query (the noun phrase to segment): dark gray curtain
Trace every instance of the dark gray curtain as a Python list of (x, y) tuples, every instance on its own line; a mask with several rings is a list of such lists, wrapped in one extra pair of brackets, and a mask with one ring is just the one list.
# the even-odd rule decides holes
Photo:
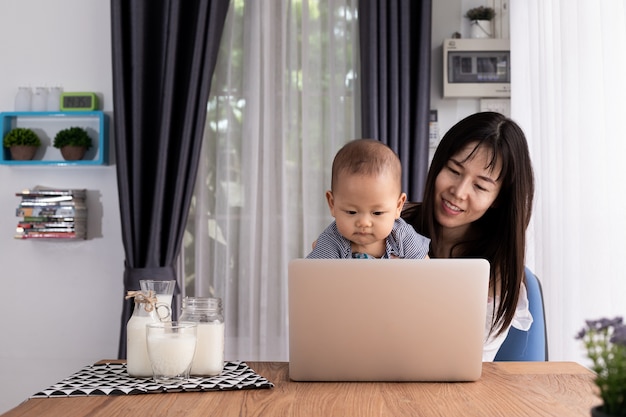
[[(179, 252), (195, 180), (205, 123), (207, 102), (221, 36), (230, 0), (111, 0), (114, 122), (116, 159), (123, 243), (125, 252), (124, 293), (128, 290), (139, 290), (139, 279), (176, 280), (174, 264)], [(126, 324), (132, 313), (133, 304), (120, 296), (123, 307), (118, 357), (126, 358)]]
[(361, 89), (362, 135), (385, 143), (398, 153), (403, 165), (403, 189), (407, 192), (409, 200), (421, 201), (428, 167), (430, 91), (431, 43), (431, 0), (360, 0), (358, 5), (361, 61)]

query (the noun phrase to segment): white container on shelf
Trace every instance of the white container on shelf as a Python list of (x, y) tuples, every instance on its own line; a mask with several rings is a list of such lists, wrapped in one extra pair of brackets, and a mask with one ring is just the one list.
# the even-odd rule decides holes
[(15, 111), (31, 111), (32, 95), (32, 88), (24, 86), (20, 86), (17, 93), (15, 97), (15, 101), (14, 105), (15, 107)]
[(61, 87), (51, 87), (48, 92), (46, 110), (49, 111), (60, 111), (60, 98), (63, 91)]
[(48, 92), (47, 88), (43, 87), (36, 87), (32, 100), (31, 111), (46, 111), (47, 105), (47, 100)]

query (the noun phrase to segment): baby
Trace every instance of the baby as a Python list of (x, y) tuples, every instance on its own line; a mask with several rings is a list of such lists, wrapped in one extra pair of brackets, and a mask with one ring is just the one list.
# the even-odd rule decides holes
[(401, 218), (400, 214), (407, 197), (401, 190), (401, 163), (394, 151), (380, 141), (369, 139), (356, 139), (343, 146), (333, 160), (331, 189), (325, 193), (331, 214), (335, 219), (318, 238), (312, 251), (306, 258), (428, 258), (429, 239), (419, 234)]

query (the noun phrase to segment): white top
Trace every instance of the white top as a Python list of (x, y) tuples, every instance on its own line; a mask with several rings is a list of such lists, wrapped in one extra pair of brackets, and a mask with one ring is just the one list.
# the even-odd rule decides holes
[[(497, 336), (488, 337), (493, 317), (494, 307), (494, 298), (489, 296), (487, 307), (487, 313), (485, 327), (485, 342), (483, 348), (483, 362), (489, 362), (493, 361), (501, 345), (502, 345), (508, 334), (511, 326), (524, 331), (528, 331), (533, 321), (532, 315), (529, 310), (529, 305), (526, 287), (522, 282), (516, 311), (510, 326), (503, 332)], [(496, 310), (499, 303), (499, 297), (496, 295)]]

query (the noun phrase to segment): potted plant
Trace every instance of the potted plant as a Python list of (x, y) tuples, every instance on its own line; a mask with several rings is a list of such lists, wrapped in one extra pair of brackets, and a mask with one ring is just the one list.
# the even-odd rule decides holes
[(3, 142), (4, 147), (9, 148), (11, 153), (12, 160), (32, 160), (37, 150), (41, 145), (41, 141), (37, 135), (32, 129), (26, 128), (14, 128), (4, 137)]
[(586, 326), (575, 337), (583, 341), (587, 355), (592, 361), (592, 370), (596, 373), (595, 382), (603, 403), (591, 409), (591, 415), (595, 417), (626, 417), (626, 327), (621, 316), (613, 319), (604, 318), (597, 320), (590, 320), (586, 322)]
[(465, 15), (471, 22), (471, 38), (488, 38), (493, 36), (491, 21), (495, 16), (495, 11), (492, 7), (478, 6), (467, 11)]
[(58, 132), (55, 136), (53, 143), (53, 147), (60, 149), (62, 155), (65, 160), (78, 160), (82, 159), (85, 153), (92, 145), (92, 140), (85, 129), (78, 127), (69, 127)]

